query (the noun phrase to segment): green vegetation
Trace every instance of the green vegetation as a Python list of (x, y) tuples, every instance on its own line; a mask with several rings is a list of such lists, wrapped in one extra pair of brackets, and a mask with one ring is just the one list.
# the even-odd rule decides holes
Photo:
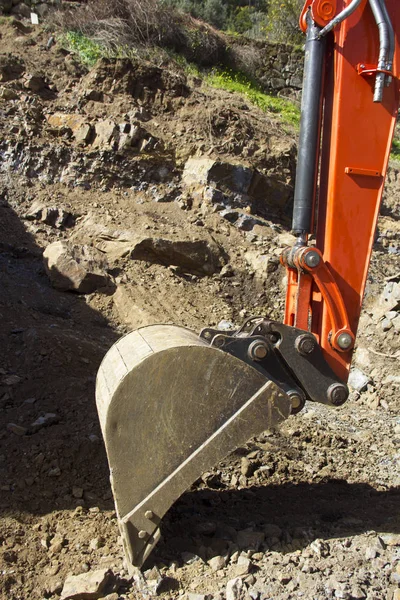
[(252, 103), (265, 112), (273, 113), (280, 116), (282, 120), (293, 125), (298, 126), (300, 121), (300, 109), (291, 102), (282, 98), (274, 97), (264, 93), (257, 84), (253, 82), (244, 75), (239, 73), (224, 71), (213, 71), (210, 75), (206, 76), (205, 81), (213, 87), (241, 94), (247, 98)]
[(400, 139), (395, 137), (393, 140), (391, 151), (391, 159), (398, 161), (400, 161)]
[(98, 59), (102, 57), (119, 58), (135, 58), (138, 54), (135, 48), (127, 46), (116, 46), (112, 48), (109, 48), (98, 42), (79, 32), (69, 31), (63, 35), (61, 42), (63, 46), (77, 55), (79, 59), (85, 66), (90, 67), (94, 66)]
[(93, 66), (97, 61), (100, 58), (108, 54), (107, 48), (97, 43), (81, 33), (71, 31), (66, 33), (65, 33), (61, 41), (62, 45), (72, 52), (76, 53), (82, 63), (89, 67)]
[(242, 34), (255, 39), (267, 39), (271, 41), (287, 43), (302, 43), (302, 36), (298, 24), (300, 14), (303, 4), (303, 0), (160, 0), (164, 6), (171, 6), (176, 9), (190, 14), (194, 17), (201, 19), (217, 28), (231, 33)]

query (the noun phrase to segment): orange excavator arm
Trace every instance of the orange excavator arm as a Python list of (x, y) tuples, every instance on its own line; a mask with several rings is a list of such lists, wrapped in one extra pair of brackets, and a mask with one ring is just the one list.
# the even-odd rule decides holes
[[(298, 245), (293, 249), (285, 249), (282, 259), (288, 270), (288, 283), (285, 323), (310, 331), (317, 337), (326, 361), (342, 381), (347, 381), (372, 249), (399, 103), (400, 45), (396, 32), (400, 32), (400, 3), (396, 0), (313, 0), (307, 0), (299, 22), (307, 36), (300, 144), (296, 186), (293, 229), (298, 236)], [(315, 247), (307, 246), (308, 235), (316, 233)]]

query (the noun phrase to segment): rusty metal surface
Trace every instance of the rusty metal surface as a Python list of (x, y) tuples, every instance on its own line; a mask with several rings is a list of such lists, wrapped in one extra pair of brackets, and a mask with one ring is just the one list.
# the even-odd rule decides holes
[(218, 349), (211, 347), (192, 332), (178, 326), (156, 325), (137, 330), (121, 339), (110, 349), (99, 370), (96, 393), (98, 409), (110, 467), (113, 492), (126, 555), (130, 564), (141, 566), (159, 538), (159, 523), (174, 501), (206, 470), (213, 466), (231, 451), (255, 435), (287, 418), (290, 413), (290, 401), (277, 385), (249, 365)]

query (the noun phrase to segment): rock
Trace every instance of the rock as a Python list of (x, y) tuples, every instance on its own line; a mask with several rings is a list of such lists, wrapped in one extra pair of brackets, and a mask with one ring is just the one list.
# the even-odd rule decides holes
[(390, 330), (393, 326), (392, 321), (385, 317), (381, 322), (381, 328), (383, 332), (386, 332)]
[(95, 124), (95, 138), (93, 144), (93, 148), (106, 148), (111, 146), (118, 138), (119, 129), (115, 122), (111, 120), (103, 120), (105, 121), (100, 121)]
[(399, 314), (393, 319), (392, 319), (391, 323), (396, 332), (400, 332), (400, 314)]
[(26, 427), (21, 426), (14, 423), (8, 423), (7, 428), (7, 430), (15, 434), (15, 435), (22, 436), (26, 435), (26, 434), (28, 430)]
[(61, 471), (59, 467), (52, 467), (48, 472), (48, 476), (51, 477), (58, 477), (61, 475)]
[(235, 226), (239, 229), (243, 231), (250, 231), (257, 225), (263, 223), (259, 220), (254, 218), (249, 215), (245, 214), (241, 214), (237, 220), (235, 224)]
[(49, 245), (45, 250), (43, 254), (45, 270), (53, 286), (58, 289), (65, 291), (74, 291), (84, 294), (89, 294), (101, 288), (105, 288), (111, 284), (110, 279), (106, 272), (107, 266), (107, 262), (103, 254), (96, 249), (88, 246), (84, 246), (74, 245), (64, 241), (60, 241)]
[(294, 245), (296, 241), (296, 237), (290, 233), (287, 232), (279, 234), (276, 238), (276, 241), (279, 247), (283, 248), (287, 246), (292, 246)]
[(390, 311), (399, 310), (400, 306), (400, 282), (390, 281), (386, 283), (383, 291), (380, 298), (380, 305), (383, 306), (385, 311)]
[(206, 600), (210, 597), (209, 595), (193, 593), (187, 593), (186, 596), (187, 600)]
[(310, 545), (311, 550), (318, 556), (324, 558), (330, 555), (330, 547), (328, 543), (318, 539), (313, 542)]
[(239, 213), (238, 211), (229, 208), (222, 210), (220, 213), (221, 217), (222, 217), (231, 223), (235, 223), (238, 219), (239, 217)]
[(292, 579), (292, 577), (286, 573), (282, 572), (279, 572), (277, 575), (278, 582), (279, 580), (282, 585), (287, 585)]
[(260, 545), (264, 542), (265, 538), (265, 533), (261, 531), (254, 531), (250, 529), (238, 531), (236, 542), (238, 546), (241, 550), (245, 550), (252, 549), (257, 551), (260, 547)]
[(20, 376), (16, 375), (8, 375), (10, 376), (6, 376), (3, 380), (3, 383), (8, 386), (13, 386), (19, 384), (22, 380), (22, 378)]
[(29, 74), (25, 77), (24, 83), (25, 87), (35, 93), (42, 91), (48, 87), (44, 75), (37, 73)]
[(5, 54), (0, 57), (0, 81), (5, 82), (17, 79), (21, 76), (25, 69), (24, 64), (21, 59), (17, 57), (12, 54)]
[(81, 499), (83, 496), (84, 491), (83, 488), (77, 487), (73, 487), (72, 490), (72, 496), (77, 499)]
[(172, 265), (180, 267), (183, 271), (197, 274), (210, 275), (220, 271), (225, 260), (225, 256), (223, 251), (214, 241), (202, 239), (194, 240), (170, 240), (162, 238), (144, 238), (136, 244), (131, 253), (131, 258), (137, 260), (142, 260), (159, 263), (165, 265)]
[(96, 600), (102, 596), (102, 594), (111, 578), (113, 573), (108, 569), (102, 569), (85, 573), (80, 575), (67, 577), (63, 587), (60, 600)]
[(246, 575), (249, 573), (252, 566), (252, 563), (250, 559), (244, 556), (239, 556), (235, 567), (235, 575), (238, 577)]
[(222, 569), (226, 566), (227, 562), (226, 558), (223, 556), (215, 556), (208, 561), (208, 563), (212, 570), (214, 572), (218, 571)]
[(231, 265), (227, 264), (228, 265), (223, 266), (220, 272), (220, 276), (223, 277), (229, 278), (234, 276), (234, 271)]
[(65, 543), (65, 538), (64, 534), (56, 533), (52, 539), (50, 543), (50, 545), (49, 550), (54, 554), (58, 554), (62, 549)]
[(290, 186), (276, 177), (267, 177), (257, 170), (239, 165), (214, 160), (207, 157), (191, 158), (185, 164), (181, 182), (191, 190), (197, 190), (204, 187), (217, 189), (227, 198), (232, 206), (244, 207), (250, 204), (254, 208), (253, 213), (269, 217), (271, 210), (284, 209), (289, 201), (292, 190)]
[(355, 600), (363, 600), (367, 597), (363, 590), (358, 586), (354, 586), (351, 590), (351, 598)]
[(25, 219), (30, 220), (37, 220), (56, 228), (60, 229), (73, 226), (75, 222), (75, 216), (61, 207), (48, 207), (39, 201), (35, 201), (25, 215)]
[(352, 368), (349, 375), (348, 384), (354, 389), (359, 392), (365, 391), (369, 383), (371, 382), (371, 378), (364, 373), (364, 372), (357, 368)]
[(400, 534), (385, 534), (387, 535), (382, 535), (381, 537), (385, 545), (391, 547), (396, 546), (400, 546)]
[(226, 588), (225, 593), (226, 600), (239, 600), (243, 586), (243, 582), (241, 578), (235, 578), (233, 579), (228, 581)]
[(94, 551), (99, 549), (104, 546), (104, 540), (102, 537), (98, 537), (93, 539), (92, 539), (89, 544), (89, 548)]
[(9, 101), (18, 99), (18, 95), (13, 89), (2, 86), (0, 89), (0, 98)]
[(268, 255), (262, 254), (256, 251), (249, 251), (244, 254), (244, 258), (247, 264), (257, 277), (261, 279), (265, 279), (270, 271), (269, 264), (270, 258)]
[(11, 13), (14, 15), (20, 16), (29, 19), (31, 14), (31, 9), (27, 4), (23, 3), (19, 3), (12, 7)]
[(241, 473), (246, 477), (248, 477), (252, 475), (255, 469), (254, 463), (250, 462), (247, 457), (242, 457), (241, 462)]
[(182, 551), (181, 556), (183, 563), (189, 565), (195, 563), (199, 561), (201, 562), (202, 560), (200, 556), (191, 552), (183, 552)]
[(54, 413), (46, 413), (45, 415), (40, 417), (35, 421), (31, 424), (30, 429), (34, 432), (35, 432), (42, 428), (53, 424), (58, 422), (59, 421), (59, 417)]
[(363, 368), (367, 369), (371, 367), (371, 361), (370, 354), (367, 348), (359, 347), (358, 347), (355, 353), (355, 361), (357, 365), (361, 368)]

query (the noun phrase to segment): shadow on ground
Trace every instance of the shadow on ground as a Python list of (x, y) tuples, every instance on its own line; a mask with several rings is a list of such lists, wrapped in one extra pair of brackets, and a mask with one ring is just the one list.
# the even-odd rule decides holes
[[(278, 542), (278, 551), (285, 551), (283, 544), (289, 544), (296, 538), (299, 550), (319, 538), (325, 539), (345, 537), (364, 533), (372, 530), (384, 533), (400, 533), (400, 488), (379, 492), (366, 483), (349, 483), (339, 480), (334, 480), (324, 483), (307, 483), (274, 485), (237, 490), (223, 491), (205, 490), (187, 493), (171, 508), (162, 525), (162, 538), (151, 560), (168, 562), (179, 559), (182, 552), (192, 552), (206, 558), (225, 553), (237, 540), (237, 532), (249, 529), (262, 533), (267, 525), (276, 525), (283, 531), (278, 541), (272, 541), (267, 532), (265, 541), (261, 545), (262, 549), (269, 549)], [(241, 547), (244, 551), (250, 547)]]

